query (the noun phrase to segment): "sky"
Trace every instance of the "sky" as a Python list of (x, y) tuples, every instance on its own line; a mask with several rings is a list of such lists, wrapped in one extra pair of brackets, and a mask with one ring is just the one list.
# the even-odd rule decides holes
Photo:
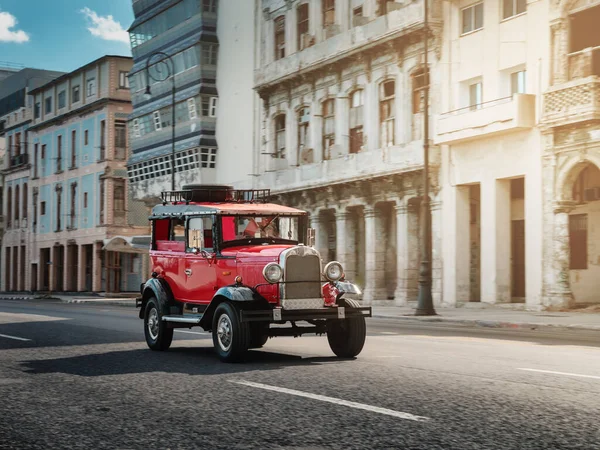
[(109, 54), (131, 56), (127, 30), (133, 21), (132, 0), (0, 0), (0, 67), (5, 62), (18, 64), (34, 68), (70, 72), (104, 55)]

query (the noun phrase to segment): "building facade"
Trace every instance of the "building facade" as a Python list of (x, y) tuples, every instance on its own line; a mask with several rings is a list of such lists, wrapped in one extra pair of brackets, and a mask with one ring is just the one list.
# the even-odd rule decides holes
[[(248, 187), (251, 183), (253, 171), (253, 113), (256, 95), (252, 89), (252, 73), (254, 65), (253, 44), (254, 27), (252, 1), (240, 0), (226, 2), (221, 6), (217, 0), (184, 0), (178, 3), (167, 0), (133, 0), (135, 20), (129, 29), (134, 64), (129, 77), (134, 109), (130, 119), (132, 154), (128, 163), (129, 177), (134, 197), (145, 200), (152, 207), (162, 191), (171, 189), (172, 177), (172, 136), (175, 135), (175, 188), (190, 183), (232, 182), (239, 187)], [(175, 92), (175, 127), (172, 126), (173, 88)], [(230, 160), (235, 160), (236, 164), (226, 164)], [(224, 144), (220, 151), (219, 140)]]
[[(420, 256), (419, 231), (423, 168), (423, 89), (429, 81), (424, 63), (424, 2), (302, 0), (298, 1), (264, 0), (257, 3), (259, 22), (257, 37), (258, 57), (254, 83), (261, 98), (259, 186), (272, 189), (282, 202), (308, 210), (317, 233), (317, 246), (325, 260), (339, 260), (345, 266), (347, 277), (363, 286), (363, 302), (402, 305), (417, 299)], [(441, 209), (439, 193), (439, 149), (434, 146), (430, 152), (433, 243), (433, 296), (438, 305), (442, 300)], [(431, 2), (428, 15), (429, 25), (433, 33), (428, 54), (432, 95), (437, 95), (441, 23), (441, 2)]]
[[(144, 258), (133, 253), (133, 236), (148, 234), (147, 217), (131, 205), (128, 197), (126, 162), (129, 154), (127, 120), (132, 110), (127, 80), (132, 64), (131, 58), (106, 56), (30, 91), (31, 104), (24, 112), (31, 122), (27, 130), (27, 142), (22, 154), (27, 158), (26, 179), (7, 180), (5, 189), (13, 191), (14, 203), (7, 206), (14, 229), (12, 235), (7, 234), (2, 247), (2, 259), (5, 263), (6, 276), (2, 280), (2, 291), (106, 291), (111, 292), (136, 291), (146, 272)], [(119, 252), (113, 251), (116, 239), (121, 244)]]

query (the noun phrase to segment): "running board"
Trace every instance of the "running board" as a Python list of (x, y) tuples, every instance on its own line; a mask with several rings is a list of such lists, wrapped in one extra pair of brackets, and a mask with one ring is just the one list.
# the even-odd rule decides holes
[(193, 324), (199, 324), (204, 314), (187, 314), (185, 315), (171, 315), (163, 316), (161, 320), (168, 322), (182, 323)]

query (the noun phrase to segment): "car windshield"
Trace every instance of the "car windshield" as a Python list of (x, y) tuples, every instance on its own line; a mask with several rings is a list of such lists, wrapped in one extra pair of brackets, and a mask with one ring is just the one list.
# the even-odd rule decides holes
[(222, 216), (222, 236), (223, 242), (253, 239), (265, 239), (282, 240), (299, 241), (299, 217), (282, 217), (276, 215), (246, 216)]

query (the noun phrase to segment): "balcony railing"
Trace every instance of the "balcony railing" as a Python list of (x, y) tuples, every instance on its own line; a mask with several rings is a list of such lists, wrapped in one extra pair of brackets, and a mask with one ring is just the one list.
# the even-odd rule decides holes
[(437, 135), (435, 140), (436, 144), (447, 144), (474, 139), (484, 136), (530, 128), (535, 125), (535, 96), (528, 94), (515, 94), (511, 97), (502, 98), (455, 110), (439, 115)]
[(581, 122), (600, 119), (600, 79), (594, 75), (586, 78), (576, 79), (557, 86), (551, 89), (544, 94), (544, 110), (542, 121), (546, 124), (552, 126), (561, 126)]
[(12, 156), (10, 159), (10, 168), (15, 168), (27, 165), (29, 162), (29, 155), (26, 153), (23, 153)]

